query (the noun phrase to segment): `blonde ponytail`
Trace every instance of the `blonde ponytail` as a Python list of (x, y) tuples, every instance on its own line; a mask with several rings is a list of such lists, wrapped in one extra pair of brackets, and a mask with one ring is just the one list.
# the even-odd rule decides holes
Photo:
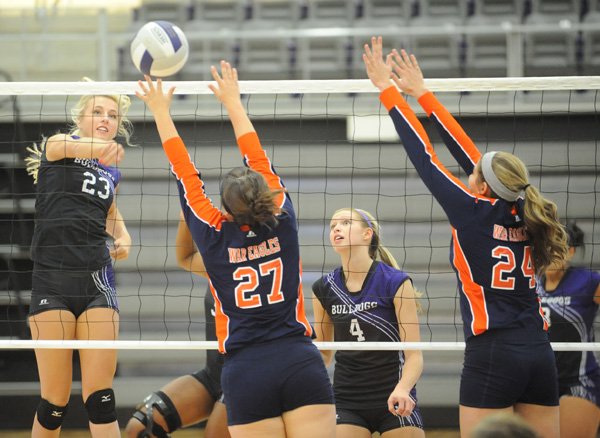
[(29, 156), (25, 157), (26, 169), (27, 173), (33, 178), (35, 184), (37, 184), (39, 170), (41, 163), (42, 155), (46, 144), (47, 138), (44, 137), (39, 144), (35, 143), (25, 149), (29, 152)]

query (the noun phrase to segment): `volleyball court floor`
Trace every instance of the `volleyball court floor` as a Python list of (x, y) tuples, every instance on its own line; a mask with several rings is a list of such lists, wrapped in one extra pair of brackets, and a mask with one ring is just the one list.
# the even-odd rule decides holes
[[(443, 429), (445, 430), (426, 430), (426, 434), (427, 438), (460, 438), (459, 430)], [(201, 438), (204, 436), (203, 429), (197, 428), (190, 428), (192, 429), (178, 431), (172, 434), (172, 438)], [(30, 430), (19, 430), (17, 431), (0, 431), (0, 437), (5, 438), (28, 438), (32, 435)], [(89, 431), (85, 430), (65, 430), (61, 432), (61, 438), (86, 438), (90, 436)], [(124, 431), (122, 434), (122, 438), (126, 438)], [(377, 433), (374, 437), (378, 437)]]

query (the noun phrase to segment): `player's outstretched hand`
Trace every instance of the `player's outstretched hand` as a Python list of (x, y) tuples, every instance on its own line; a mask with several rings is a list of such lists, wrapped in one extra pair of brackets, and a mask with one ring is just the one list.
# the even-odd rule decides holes
[(217, 85), (212, 84), (207, 85), (217, 98), (226, 108), (241, 101), (240, 95), (237, 69), (232, 67), (229, 62), (222, 60), (220, 64), (221, 73), (220, 74), (215, 66), (211, 66), (211, 74)]
[(175, 87), (171, 87), (166, 94), (163, 92), (162, 81), (159, 77), (154, 84), (150, 76), (144, 75), (145, 82), (140, 80), (138, 83), (140, 90), (135, 92), (136, 96), (142, 100), (153, 114), (159, 111), (164, 110), (168, 111), (170, 107)]
[(392, 66), (394, 74), (392, 76), (394, 83), (405, 93), (417, 99), (419, 98), (428, 91), (425, 85), (423, 75), (417, 61), (416, 57), (412, 54), (409, 55), (404, 49), (399, 53), (395, 48), (392, 52)]
[(365, 64), (367, 74), (372, 83), (381, 91), (393, 85), (391, 78), (392, 71), (391, 62), (391, 55), (388, 55), (384, 62), (382, 50), (383, 45), (382, 41), (382, 37), (371, 37), (371, 48), (367, 43), (364, 46), (363, 60)]

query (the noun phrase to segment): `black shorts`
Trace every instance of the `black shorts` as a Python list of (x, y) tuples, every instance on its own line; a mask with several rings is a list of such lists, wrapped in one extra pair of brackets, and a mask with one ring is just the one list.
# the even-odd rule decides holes
[(503, 340), (484, 334), (467, 340), (460, 386), (460, 404), (468, 407), (496, 409), (509, 407), (519, 403), (524, 403), (548, 406), (558, 406), (558, 393), (557, 370), (553, 352), (549, 342), (521, 343)]
[(109, 264), (94, 272), (78, 272), (60, 271), (34, 266), (32, 278), (32, 292), (29, 315), (34, 315), (43, 311), (62, 309), (70, 311), (77, 318), (86, 310), (100, 307), (113, 309), (118, 311), (118, 305), (116, 293), (113, 266)]
[(285, 412), (304, 406), (320, 404), (334, 404), (333, 388), (319, 351), (308, 337), (298, 336), (283, 338), (259, 344), (254, 344), (226, 354), (222, 374), (222, 382), (229, 426), (251, 423), (262, 420), (281, 416)]
[(207, 390), (215, 402), (220, 400), (222, 393), (221, 385), (220, 381), (214, 379), (210, 372), (209, 372), (208, 368), (205, 368), (190, 375), (199, 381)]
[(336, 421), (338, 425), (343, 424), (348, 424), (362, 427), (369, 430), (372, 435), (375, 432), (382, 434), (390, 430), (406, 427), (416, 427), (423, 430), (423, 421), (417, 405), (409, 417), (404, 417), (396, 416), (389, 412), (386, 404), (380, 408), (374, 409), (347, 409), (336, 407)]

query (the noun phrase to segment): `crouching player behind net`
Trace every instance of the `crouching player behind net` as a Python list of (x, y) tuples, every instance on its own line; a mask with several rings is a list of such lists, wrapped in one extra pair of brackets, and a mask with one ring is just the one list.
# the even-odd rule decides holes
[[(382, 58), (382, 38), (372, 38), (372, 50), (366, 44), (364, 58), (369, 78), (381, 91), (380, 99), (388, 110), (407, 154), (424, 183), (445, 211), (451, 226), (451, 260), (458, 279), (466, 348), (461, 379), (459, 412), (461, 435), (466, 438), (479, 421), (494, 412), (516, 412), (526, 419), (543, 438), (557, 438), (559, 434), (558, 389), (554, 356), (547, 334), (548, 327), (537, 296), (535, 275), (553, 263), (565, 259), (567, 254), (566, 234), (558, 219), (556, 205), (542, 197), (539, 191), (529, 183), (527, 169), (521, 160), (508, 152), (487, 152), (483, 156), (454, 118), (426, 87), (415, 57), (394, 51), (385, 62)], [(421, 123), (394, 84), (418, 101), (437, 128), (447, 147), (468, 176), (468, 186), (451, 174), (439, 160)]]
[(202, 179), (177, 131), (169, 112), (174, 87), (164, 94), (160, 79), (156, 84), (147, 76), (145, 82), (139, 82), (141, 92), (136, 93), (146, 104), (154, 116), (164, 149), (177, 179), (182, 209), (195, 243), (203, 258), (216, 305), (216, 323), (219, 349), (225, 356), (221, 381), (226, 402), (229, 431), (233, 438), (297, 437), (332, 438), (335, 434), (335, 413), (332, 386), (319, 352), (311, 340), (313, 330), (305, 315), (302, 287), (297, 220), (291, 200), (265, 152), (241, 101), (236, 70), (222, 60), (220, 75), (214, 66), (211, 72), (216, 83), (209, 87), (228, 112), (242, 157), (249, 167), (233, 168), (221, 182), (221, 203), (226, 211), (217, 209), (206, 195)]
[[(198, 423), (208, 418), (204, 433), (204, 438), (229, 438), (225, 405), (220, 401), (222, 393), (220, 382), (223, 358), (216, 350), (207, 350), (206, 355), (206, 367), (194, 374), (182, 376), (170, 382), (158, 391), (145, 398), (126, 426), (127, 438), (142, 438), (151, 437), (162, 438), (180, 428), (184, 428)], [(194, 245), (191, 234), (182, 214), (180, 218), (176, 239), (176, 256), (180, 267), (195, 274), (207, 277), (203, 260)], [(216, 341), (214, 299), (209, 289), (207, 289), (204, 301), (206, 324), (206, 340)]]

